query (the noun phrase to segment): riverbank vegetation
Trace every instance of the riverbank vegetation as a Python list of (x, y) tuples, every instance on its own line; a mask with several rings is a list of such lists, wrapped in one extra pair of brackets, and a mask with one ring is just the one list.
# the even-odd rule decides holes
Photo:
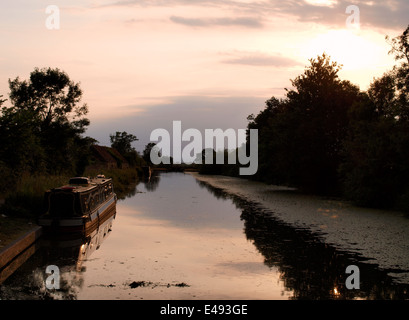
[(35, 69), (27, 80), (22, 80), (18, 77), (9, 81), (9, 106), (5, 106), (6, 99), (0, 96), (0, 146), (0, 173), (2, 177), (0, 184), (0, 192), (3, 204), (0, 209), (0, 214), (9, 217), (25, 217), (34, 218), (43, 213), (43, 196), (45, 190), (66, 184), (71, 176), (94, 176), (101, 173), (113, 178), (115, 188), (119, 198), (123, 198), (125, 194), (142, 174), (141, 166), (146, 163), (130, 144), (136, 137), (125, 132), (118, 132), (111, 136), (111, 148), (107, 148), (111, 154), (112, 163), (102, 162), (95, 157), (96, 140), (83, 134), (90, 122), (86, 117), (89, 108), (82, 101), (82, 91), (79, 84), (72, 81), (66, 73), (58, 69), (47, 69)]
[[(387, 38), (397, 63), (395, 67), (378, 78), (374, 78), (367, 91), (361, 91), (357, 86), (346, 80), (341, 80), (338, 74), (342, 66), (332, 61), (326, 54), (310, 60), (310, 64), (301, 75), (292, 80), (293, 89), (286, 89), (285, 98), (273, 97), (267, 100), (265, 108), (258, 114), (248, 116), (248, 129), (257, 129), (259, 140), (259, 160), (258, 171), (254, 176), (246, 177), (272, 184), (280, 184), (296, 187), (305, 192), (318, 194), (342, 196), (364, 206), (409, 210), (409, 27), (401, 35), (392, 39)], [(237, 171), (226, 165), (203, 165), (201, 173), (237, 175)]]

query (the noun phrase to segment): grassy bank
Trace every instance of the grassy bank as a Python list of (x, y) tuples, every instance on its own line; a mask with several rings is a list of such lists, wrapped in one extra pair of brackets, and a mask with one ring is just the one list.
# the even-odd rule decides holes
[(35, 219), (38, 215), (42, 213), (43, 203), (43, 197), (45, 190), (62, 185), (67, 183), (69, 177), (61, 175), (24, 175), (10, 191), (5, 196), (4, 203), (0, 210), (0, 214), (6, 215), (7, 217), (24, 218), (30, 218)]
[(67, 177), (63, 176), (24, 175), (15, 186), (10, 186), (10, 191), (2, 195), (2, 204), (0, 207), (0, 250), (32, 229), (36, 224), (36, 217), (42, 213), (44, 190), (63, 184), (67, 181)]
[[(62, 175), (24, 175), (14, 188), (4, 196), (4, 204), (0, 208), (0, 213), (9, 217), (24, 218), (35, 218), (43, 213), (43, 197), (45, 190), (61, 186), (68, 183), (70, 176)], [(105, 176), (113, 179), (114, 187), (119, 199), (123, 199), (128, 192), (132, 191), (141, 175), (141, 170), (137, 168), (128, 168), (126, 169), (87, 170), (84, 174), (84, 176), (94, 177), (98, 174), (104, 174)]]
[[(48, 189), (61, 186), (68, 183), (70, 176), (60, 175), (24, 175), (12, 190), (2, 195), (2, 205), (0, 205), (0, 249), (30, 230), (35, 226), (37, 217), (43, 213), (43, 200), (44, 192)], [(124, 199), (128, 194), (134, 190), (139, 178), (143, 175), (141, 168), (129, 168), (125, 169), (87, 170), (83, 175), (93, 177), (98, 174), (102, 174), (113, 179), (114, 187), (116, 193), (119, 199)]]

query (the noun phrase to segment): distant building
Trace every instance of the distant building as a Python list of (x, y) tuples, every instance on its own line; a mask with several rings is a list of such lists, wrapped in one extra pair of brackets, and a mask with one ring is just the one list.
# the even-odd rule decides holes
[(129, 164), (125, 158), (115, 149), (110, 147), (94, 145), (90, 147), (91, 149), (93, 157), (90, 167), (93, 168), (103, 169), (122, 168), (129, 168)]

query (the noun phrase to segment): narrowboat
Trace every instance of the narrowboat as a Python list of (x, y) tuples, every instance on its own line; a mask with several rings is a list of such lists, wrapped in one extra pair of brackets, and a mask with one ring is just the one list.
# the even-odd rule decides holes
[(98, 228), (105, 221), (112, 216), (116, 216), (116, 206), (117, 198), (114, 191), (112, 179), (106, 178), (102, 175), (98, 175), (97, 177), (92, 179), (85, 177), (74, 177), (70, 179), (68, 184), (63, 186), (46, 191), (44, 197), (45, 214), (39, 218), (38, 224), (43, 227), (44, 232), (61, 233), (88, 233)]

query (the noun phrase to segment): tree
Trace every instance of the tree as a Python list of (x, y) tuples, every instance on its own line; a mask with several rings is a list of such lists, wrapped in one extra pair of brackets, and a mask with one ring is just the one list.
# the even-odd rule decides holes
[(287, 91), (284, 99), (272, 98), (266, 102), (266, 107), (257, 117), (250, 117), (248, 129), (259, 129), (259, 169), (258, 176), (270, 183), (278, 183), (289, 184), (310, 191), (323, 193), (332, 192), (338, 188), (338, 167), (341, 160), (342, 141), (348, 129), (348, 109), (358, 97), (359, 89), (348, 81), (341, 81), (338, 76), (341, 66), (334, 62), (325, 53), (321, 56), (310, 60), (310, 66), (299, 76), (292, 80), (293, 89)]
[[(142, 157), (147, 164), (152, 164), (151, 157), (150, 159), (151, 150), (155, 148), (156, 146), (156, 144), (152, 142), (149, 142), (145, 147), (143, 152)], [(161, 153), (160, 150), (158, 156), (161, 156)]]
[(117, 131), (114, 135), (110, 135), (111, 147), (116, 149), (128, 161), (130, 165), (134, 166), (140, 164), (140, 157), (138, 153), (134, 147), (132, 147), (132, 142), (140, 140), (136, 136), (132, 134), (128, 134), (126, 131), (120, 132)]
[(25, 171), (31, 172), (66, 173), (72, 173), (77, 172), (79, 161), (85, 163), (83, 158), (84, 152), (79, 147), (84, 139), (81, 135), (89, 124), (89, 120), (84, 117), (88, 113), (87, 104), (81, 104), (82, 91), (78, 83), (72, 82), (66, 73), (57, 69), (37, 69), (30, 74), (29, 80), (22, 80), (18, 77), (13, 80), (9, 80), (11, 107), (5, 107), (1, 108), (0, 127), (0, 137), (2, 148), (0, 152), (1, 160), (5, 163), (18, 175)]
[(33, 120), (38, 122), (42, 129), (45, 129), (56, 123), (62, 124), (69, 123), (71, 127), (75, 129), (80, 133), (85, 132), (85, 127), (89, 125), (89, 121), (84, 117), (88, 112), (87, 104), (80, 104), (82, 93), (79, 83), (74, 83), (65, 72), (55, 69), (48, 68), (40, 69), (36, 68), (30, 75), (30, 79), (21, 81), (18, 76), (15, 80), (9, 80), (10, 94), (10, 99), (15, 108), (19, 110), (32, 110)]
[(394, 54), (395, 56), (395, 60), (407, 59), (406, 60), (408, 64), (409, 62), (409, 24), (408, 26), (401, 35), (391, 39), (390, 38), (389, 36), (386, 36), (386, 40), (387, 40), (391, 47), (389, 54)]
[(128, 134), (127, 132), (123, 131), (124, 132), (120, 132), (116, 131), (115, 135), (110, 135), (111, 147), (116, 149), (123, 155), (127, 154), (127, 153), (135, 151), (135, 148), (132, 147), (132, 142), (137, 141), (138, 141), (137, 137), (136, 136), (132, 134)]
[(409, 125), (392, 117), (386, 116), (380, 111), (370, 96), (364, 93), (360, 102), (355, 104), (350, 113), (351, 120), (348, 135), (344, 142), (344, 159), (340, 167), (340, 172), (343, 181), (345, 194), (348, 198), (361, 205), (379, 207), (404, 207), (409, 208), (409, 166), (408, 162), (409, 154)]
[(393, 207), (405, 210), (409, 209), (409, 121), (409, 68), (408, 64), (409, 59), (408, 27), (401, 35), (389, 41), (391, 48), (390, 54), (394, 54), (399, 64), (379, 78), (373, 80), (369, 87), (368, 92), (362, 95), (362, 99), (350, 110), (350, 126), (348, 135), (344, 142), (345, 156), (340, 169), (344, 184), (345, 194), (359, 204), (367, 206), (386, 207)]
[(4, 107), (2, 110), (0, 120), (0, 145), (2, 146), (0, 150), (0, 158), (2, 162), (6, 164), (9, 169), (17, 174), (24, 171), (32, 172), (38, 169), (43, 169), (44, 165), (45, 156), (38, 130), (32, 126), (32, 118), (29, 111), (20, 111), (16, 113), (14, 109)]
[(394, 55), (396, 61), (400, 61), (400, 64), (395, 66), (388, 74), (392, 75), (393, 83), (393, 88), (395, 92), (393, 107), (396, 117), (400, 120), (405, 121), (409, 121), (409, 25), (401, 35), (391, 39), (387, 36), (386, 38), (391, 46), (389, 53)]

